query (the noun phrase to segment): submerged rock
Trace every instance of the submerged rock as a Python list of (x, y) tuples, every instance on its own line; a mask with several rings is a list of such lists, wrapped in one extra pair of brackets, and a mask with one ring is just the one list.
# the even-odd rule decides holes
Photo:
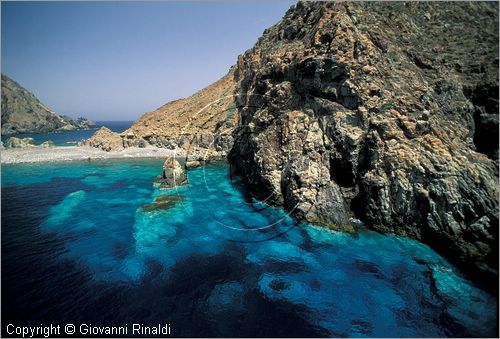
[(4, 144), (5, 148), (17, 148), (34, 147), (35, 145), (34, 139), (29, 137), (25, 138), (10, 137)]
[(143, 212), (150, 212), (160, 210), (166, 210), (171, 208), (175, 206), (177, 202), (181, 201), (185, 201), (183, 196), (175, 195), (164, 195), (156, 198), (154, 203), (151, 203), (145, 204), (141, 207)]
[(188, 183), (187, 177), (182, 167), (178, 161), (175, 157), (170, 157), (165, 160), (163, 165), (163, 169), (161, 174), (157, 177), (155, 181), (159, 184), (161, 188), (171, 188), (184, 185)]

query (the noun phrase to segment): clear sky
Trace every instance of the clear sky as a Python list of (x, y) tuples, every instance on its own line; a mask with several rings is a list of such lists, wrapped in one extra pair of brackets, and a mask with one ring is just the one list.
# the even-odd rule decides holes
[(94, 120), (134, 120), (147, 111), (151, 111), (169, 101), (190, 95), (222, 77), (237, 60), (237, 56), (253, 46), (264, 30), (280, 20), (294, 2), (288, 1), (270, 2), (48, 2), (1, 2), (1, 41), (2, 71), (37, 96), (40, 100), (57, 113), (73, 116), (84, 116)]

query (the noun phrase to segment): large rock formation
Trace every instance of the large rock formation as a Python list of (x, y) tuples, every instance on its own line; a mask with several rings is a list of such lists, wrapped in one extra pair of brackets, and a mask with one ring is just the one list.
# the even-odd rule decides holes
[(98, 148), (108, 152), (112, 150), (121, 150), (124, 148), (124, 144), (122, 138), (116, 133), (112, 131), (107, 127), (103, 126), (90, 138), (85, 140), (80, 143), (80, 145)]
[(172, 188), (184, 185), (188, 183), (187, 177), (182, 167), (176, 158), (172, 156), (166, 159), (163, 166), (161, 174), (157, 177), (155, 181), (159, 184), (160, 188)]
[(56, 131), (65, 131), (81, 129), (91, 129), (96, 127), (95, 123), (87, 119), (83, 118), (73, 119), (67, 116), (61, 116), (50, 110), (43, 104), (31, 93), (10, 78), (2, 74), (1, 77), (2, 96), (1, 109), (1, 133), (4, 135), (11, 135), (21, 133), (44, 133)]
[(238, 58), (236, 74), (237, 79), (236, 102), (241, 118), (234, 135), (234, 146), (230, 155), (231, 162), (257, 196), (283, 206), (305, 220), (332, 225), (343, 225), (354, 215), (376, 230), (406, 235), (422, 240), (477, 273), (492, 272), (497, 275), (498, 262), (498, 3), (448, 3), (304, 2), (292, 7), (280, 22), (266, 31), (254, 47)]

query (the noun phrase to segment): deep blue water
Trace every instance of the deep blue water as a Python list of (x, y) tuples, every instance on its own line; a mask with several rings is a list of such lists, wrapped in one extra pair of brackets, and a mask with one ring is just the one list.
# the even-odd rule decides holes
[[(35, 144), (40, 144), (46, 141), (50, 140), (54, 142), (57, 146), (75, 146), (80, 141), (91, 137), (95, 133), (97, 129), (93, 129), (89, 130), (81, 130), (60, 132), (56, 132), (40, 134), (19, 134), (15, 136), (21, 138), (30, 137), (35, 140)], [(97, 121), (96, 123), (99, 127), (104, 126), (108, 127), (112, 131), (120, 133), (129, 128), (133, 123), (133, 121)], [(3, 136), (2, 134), (1, 140), (4, 142), (11, 136)]]
[[(86, 324), (113, 326), (135, 323), (151, 324), (170, 323), (173, 336), (235, 337), (290, 336), (420, 337), (467, 336), (497, 336), (497, 300), (465, 279), (458, 270), (426, 246), (410, 239), (363, 230), (354, 235), (331, 231), (307, 224), (297, 223), (281, 210), (253, 200), (228, 179), (226, 164), (215, 164), (189, 172), (190, 185), (176, 190), (161, 190), (153, 187), (153, 179), (161, 168), (161, 160), (110, 160), (79, 163), (4, 165), (2, 171), (2, 331), (4, 337), (6, 324)], [(177, 195), (184, 198), (169, 209), (146, 212), (140, 207), (162, 195)]]

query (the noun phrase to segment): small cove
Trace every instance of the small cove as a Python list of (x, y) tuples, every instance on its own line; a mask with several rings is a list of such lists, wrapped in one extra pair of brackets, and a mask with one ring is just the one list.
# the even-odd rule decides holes
[(2, 310), (4, 321), (31, 324), (46, 322), (104, 325), (171, 323), (173, 336), (323, 336), (388, 337), (496, 336), (497, 300), (463, 277), (459, 270), (428, 247), (411, 239), (362, 230), (354, 234), (335, 232), (297, 221), (282, 210), (251, 199), (229, 181), (228, 165), (220, 163), (188, 171), (190, 185), (171, 190), (163, 190), (153, 187), (153, 179), (160, 172), (162, 160), (112, 160), (51, 164), (45, 163), (2, 166)]

